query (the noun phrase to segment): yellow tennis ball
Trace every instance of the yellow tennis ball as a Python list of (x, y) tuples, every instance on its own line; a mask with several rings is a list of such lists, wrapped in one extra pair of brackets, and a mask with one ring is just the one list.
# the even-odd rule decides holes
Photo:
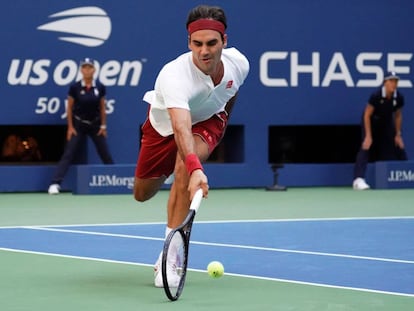
[(222, 276), (224, 273), (224, 266), (218, 261), (213, 261), (209, 263), (207, 267), (207, 271), (210, 276), (214, 278), (218, 278)]

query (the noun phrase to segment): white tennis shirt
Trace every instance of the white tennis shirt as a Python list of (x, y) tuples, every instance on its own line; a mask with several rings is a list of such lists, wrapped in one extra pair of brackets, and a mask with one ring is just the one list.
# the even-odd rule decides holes
[(191, 51), (180, 56), (174, 60), (166, 64), (161, 70), (156, 80), (154, 90), (145, 93), (143, 100), (151, 105), (150, 109), (149, 118), (152, 125), (160, 135), (165, 136), (173, 134), (173, 130), (167, 108), (182, 108), (190, 111), (193, 124), (206, 120), (215, 114), (223, 111), (226, 104), (237, 92), (247, 76), (249, 69), (249, 63), (246, 57), (234, 48), (227, 48), (222, 51), (222, 60), (224, 67), (224, 75), (221, 82), (215, 86), (210, 76), (205, 74), (193, 64)]

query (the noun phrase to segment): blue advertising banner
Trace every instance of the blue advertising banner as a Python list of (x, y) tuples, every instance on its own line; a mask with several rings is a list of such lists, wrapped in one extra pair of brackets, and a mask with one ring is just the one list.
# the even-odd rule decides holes
[(76, 186), (74, 190), (74, 194), (103, 194), (107, 193), (116, 194), (132, 194), (134, 182), (134, 177), (135, 165), (80, 165), (76, 167), (77, 176), (76, 179)]
[[(268, 160), (268, 128), (275, 125), (357, 125), (370, 94), (381, 85), (385, 71), (395, 71), (401, 78), (398, 86), (406, 99), (403, 129), (407, 152), (410, 158), (414, 152), (413, 57), (414, 43), (409, 35), (414, 26), (414, 2), (410, 0), (389, 1), (357, 0), (340, 1), (308, 0), (279, 1), (265, 0), (225, 1), (220, 0), (213, 2), (225, 9), (228, 19), (228, 47), (235, 46), (246, 55), (250, 62), (250, 73), (241, 90), (229, 124), (244, 126), (243, 142), (237, 151), (243, 155), (244, 174), (233, 176), (235, 186), (242, 175), (248, 174), (250, 187), (268, 185), (272, 178)], [(0, 126), (23, 125), (66, 125), (65, 106), (69, 85), (79, 78), (79, 60), (85, 57), (94, 58), (98, 63), (96, 77), (107, 86), (108, 140), (115, 162), (120, 165), (134, 165), (139, 151), (139, 129), (146, 116), (147, 104), (141, 101), (145, 92), (153, 88), (156, 76), (164, 64), (188, 50), (185, 23), (189, 10), (201, 2), (190, 0), (186, 1), (80, 0), (57, 1), (43, 0), (34, 1), (17, 0), (2, 2), (0, 13), (0, 39), (2, 43), (0, 65), (0, 87), (2, 98), (0, 105)], [(101, 163), (90, 141), (87, 146), (87, 162), (93, 164)], [(225, 167), (210, 178), (214, 180), (227, 172)]]
[(395, 162), (391, 161), (389, 162), (377, 162), (375, 165), (376, 176), (375, 179), (375, 187), (378, 189), (389, 189), (410, 188), (414, 188), (414, 161), (403, 161)]

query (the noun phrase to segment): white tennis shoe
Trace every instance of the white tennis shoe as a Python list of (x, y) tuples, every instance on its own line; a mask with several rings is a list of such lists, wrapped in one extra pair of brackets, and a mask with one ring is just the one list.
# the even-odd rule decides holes
[(356, 178), (353, 182), (353, 189), (356, 190), (365, 190), (370, 189), (370, 187), (363, 178)]
[(52, 195), (59, 194), (60, 192), (60, 185), (58, 184), (51, 184), (48, 189), (48, 193)]
[[(178, 274), (177, 269), (177, 265), (169, 260), (167, 260), (167, 277), (169, 282), (169, 286), (172, 287), (178, 287), (180, 281), (180, 277)], [(163, 286), (162, 273), (161, 263), (162, 263), (161, 257), (162, 259), (162, 253), (161, 253), (154, 266), (154, 283), (155, 287), (160, 288), (164, 287)]]

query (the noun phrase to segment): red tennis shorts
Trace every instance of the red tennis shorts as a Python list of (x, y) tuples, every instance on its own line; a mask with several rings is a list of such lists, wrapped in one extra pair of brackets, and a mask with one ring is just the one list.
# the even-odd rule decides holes
[[(157, 178), (163, 175), (167, 177), (173, 173), (177, 154), (177, 147), (175, 142), (174, 135), (163, 137), (153, 128), (148, 118), (141, 127), (142, 133), (141, 144), (135, 172), (135, 176), (142, 179)], [(228, 116), (224, 111), (214, 115), (209, 119), (193, 125), (192, 130), (193, 134), (198, 135), (208, 144), (210, 154), (219, 143), (224, 135), (227, 126)]]

